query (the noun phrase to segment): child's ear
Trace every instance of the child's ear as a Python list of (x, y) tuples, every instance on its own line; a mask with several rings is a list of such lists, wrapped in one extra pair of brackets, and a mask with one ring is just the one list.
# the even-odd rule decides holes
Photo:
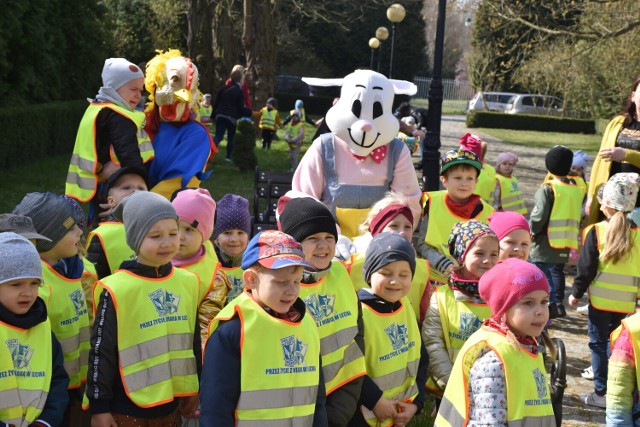
[(256, 272), (251, 269), (248, 269), (243, 272), (243, 282), (247, 285), (252, 288), (256, 288), (255, 287), (258, 282), (258, 278)]
[(107, 204), (108, 204), (110, 208), (115, 208), (116, 205), (114, 200), (112, 196), (107, 196)]
[(442, 175), (440, 175), (440, 181), (445, 189), (446, 187), (447, 189), (447, 180), (446, 176)]

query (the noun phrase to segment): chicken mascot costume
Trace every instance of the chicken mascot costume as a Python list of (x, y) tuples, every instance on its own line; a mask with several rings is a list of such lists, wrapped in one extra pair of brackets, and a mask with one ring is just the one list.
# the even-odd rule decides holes
[(150, 169), (151, 190), (168, 198), (178, 189), (199, 187), (201, 181), (210, 174), (204, 172), (212, 151), (217, 152), (207, 129), (195, 119), (194, 107), (199, 97), (198, 84), (199, 78), (197, 68), (189, 58), (183, 57), (178, 50), (172, 49), (165, 52), (158, 51), (157, 55), (146, 64), (145, 88), (149, 93), (149, 102), (145, 111), (147, 117), (145, 129), (152, 140), (155, 156)]
[(351, 238), (358, 235), (358, 227), (365, 219), (370, 207), (389, 191), (396, 191), (406, 195), (412, 202), (411, 209), (416, 222), (420, 217), (419, 203), (421, 192), (409, 150), (404, 143), (395, 138), (399, 130), (399, 122), (392, 112), (392, 105), (395, 94), (414, 95), (417, 91), (416, 85), (407, 81), (391, 80), (379, 73), (368, 70), (357, 70), (342, 79), (302, 78), (306, 83), (313, 86), (342, 86), (340, 100), (327, 112), (325, 120), (331, 131), (317, 138), (304, 156), (294, 174), (292, 188), (320, 200), (332, 211), (343, 235)]

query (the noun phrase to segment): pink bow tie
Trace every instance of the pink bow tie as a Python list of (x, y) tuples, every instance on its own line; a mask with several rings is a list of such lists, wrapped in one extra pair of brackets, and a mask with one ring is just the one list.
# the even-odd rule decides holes
[[(373, 150), (369, 155), (375, 162), (379, 164), (383, 161), (387, 154), (388, 150), (388, 145), (384, 145)], [(367, 156), (361, 156), (354, 154), (353, 155), (354, 157), (359, 160), (365, 160)]]

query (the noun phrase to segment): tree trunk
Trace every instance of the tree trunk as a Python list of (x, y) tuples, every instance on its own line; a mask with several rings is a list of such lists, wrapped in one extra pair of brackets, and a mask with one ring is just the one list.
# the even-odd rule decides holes
[(209, 35), (212, 33), (212, 25), (214, 4), (212, 0), (187, 0), (187, 12), (188, 30), (187, 39), (188, 55), (197, 67), (199, 72), (200, 81), (199, 87), (202, 93), (209, 93), (215, 89), (212, 78), (214, 71), (214, 67), (212, 39)]
[(242, 46), (238, 36), (241, 32), (241, 21), (238, 16), (242, 13), (240, 0), (224, 0), (215, 2), (211, 31), (212, 47), (213, 56), (216, 60), (214, 66), (214, 70), (210, 78), (214, 84), (213, 89), (214, 91), (225, 82), (229, 75), (233, 66), (238, 63), (242, 64)]

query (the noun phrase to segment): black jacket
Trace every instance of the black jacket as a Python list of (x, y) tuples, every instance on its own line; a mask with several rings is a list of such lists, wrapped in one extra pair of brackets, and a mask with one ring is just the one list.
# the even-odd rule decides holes
[(110, 161), (110, 147), (113, 146), (114, 151), (122, 167), (134, 166), (138, 167), (142, 167), (143, 163), (138, 144), (137, 137), (138, 130), (136, 125), (133, 121), (109, 108), (102, 108), (98, 114), (96, 120), (96, 145), (98, 160), (103, 165)]
[[(86, 391), (90, 405), (89, 410), (91, 414), (114, 412), (138, 418), (156, 418), (169, 415), (176, 409), (179, 403), (179, 398), (168, 403), (148, 408), (141, 408), (131, 401), (125, 392), (119, 370), (117, 327), (116, 313), (112, 298), (108, 291), (104, 291), (100, 297), (97, 307), (91, 340), (91, 348), (89, 352), (89, 364)], [(173, 267), (170, 263), (157, 268), (140, 264), (136, 261), (127, 261), (122, 263), (120, 268), (134, 273), (139, 276), (151, 278), (167, 277), (171, 272)], [(202, 364), (202, 351), (199, 324), (196, 320), (193, 347), (199, 374)]]
[[(51, 333), (52, 345), (52, 360), (51, 381), (49, 391), (45, 405), (42, 412), (36, 421), (32, 425), (37, 426), (46, 424), (37, 422), (42, 421), (53, 427), (59, 426), (62, 422), (69, 399), (69, 395), (67, 389), (69, 382), (69, 378), (64, 368), (64, 360), (61, 346), (53, 333)], [(9, 311), (0, 303), (0, 321), (7, 324), (23, 329), (29, 329), (47, 320), (47, 310), (44, 301), (38, 297), (35, 302), (26, 314), (22, 315), (17, 315)], [(6, 426), (7, 424), (0, 422), (0, 426)]]
[(244, 93), (238, 84), (233, 82), (220, 88), (217, 93), (212, 108), (212, 119), (219, 115), (221, 115), (233, 119), (234, 125), (236, 120), (246, 114), (244, 104)]

